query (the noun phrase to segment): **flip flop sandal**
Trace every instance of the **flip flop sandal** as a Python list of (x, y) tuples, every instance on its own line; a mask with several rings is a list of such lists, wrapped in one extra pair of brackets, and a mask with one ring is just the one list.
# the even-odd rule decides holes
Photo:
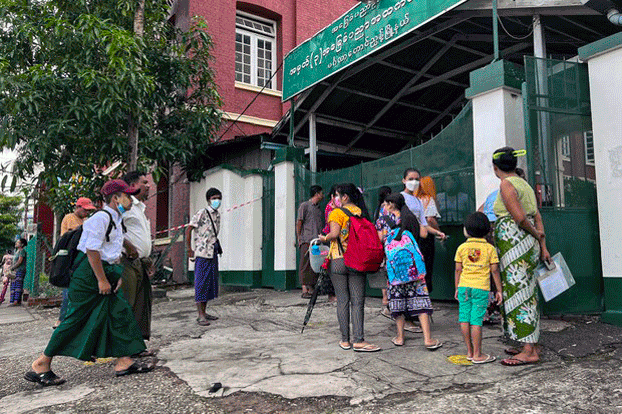
[(219, 319), (218, 317), (213, 315), (207, 314), (206, 313), (205, 319), (209, 321), (214, 321)]
[(495, 357), (491, 355), (487, 355), (487, 358), (483, 360), (479, 360), (471, 359), (471, 362), (474, 364), (481, 364), (490, 363), (496, 360), (496, 357)]
[(30, 382), (38, 383), (45, 387), (46, 386), (55, 386), (60, 385), (66, 382), (66, 380), (59, 377), (50, 370), (46, 372), (39, 374), (33, 371), (28, 371), (30, 372), (25, 373), (24, 378), (25, 379)]
[(340, 348), (344, 350), (348, 350), (352, 349), (352, 345), (348, 342), (345, 342), (349, 345), (344, 345), (344, 342), (340, 342), (339, 345)]
[(391, 339), (391, 341), (394, 346), (399, 346), (397, 347), (404, 346), (404, 343), (400, 343), (397, 341), (397, 337), (395, 337)]
[(426, 349), (430, 351), (435, 351), (441, 347), (442, 347), (443, 343), (438, 340), (436, 340), (436, 343), (432, 345), (425, 345)]
[(524, 361), (519, 359), (513, 358), (508, 358), (500, 361), (501, 364), (505, 366), (520, 366), (534, 364), (540, 361)]
[(209, 326), (210, 324), (211, 323), (207, 320), (198, 320), (198, 325), (203, 326)]
[(381, 350), (381, 349), (379, 346), (371, 344), (368, 344), (362, 347), (353, 347), (353, 350), (356, 352), (377, 352)]
[(146, 373), (151, 371), (155, 368), (151, 366), (146, 366), (140, 365), (134, 362), (131, 366), (124, 370), (119, 371), (115, 371), (116, 378), (117, 377), (118, 377), (130, 375), (135, 374)]

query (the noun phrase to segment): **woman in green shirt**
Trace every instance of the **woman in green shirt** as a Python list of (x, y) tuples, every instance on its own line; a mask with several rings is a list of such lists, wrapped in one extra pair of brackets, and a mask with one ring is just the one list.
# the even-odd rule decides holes
[(501, 181), (499, 193), (493, 207), (497, 220), (495, 224), (495, 241), (500, 261), (504, 303), (504, 332), (510, 339), (523, 343), (522, 350), (507, 350), (514, 356), (501, 361), (502, 365), (515, 366), (534, 363), (539, 360), (537, 347), (540, 331), (540, 320), (537, 285), (534, 271), (540, 260), (551, 262), (551, 257), (546, 247), (544, 227), (541, 216), (537, 208), (535, 193), (528, 183), (516, 174), (517, 157), (523, 153), (507, 146), (496, 151), (493, 155), (493, 164), (494, 172)]
[(14, 274), (11, 284), (11, 289), (10, 304), (7, 306), (21, 306), (23, 287), (26, 271), (26, 252), (24, 249), (28, 242), (22, 237), (15, 242), (15, 247), (16, 249), (13, 260), (13, 264), (10, 269), (11, 273)]

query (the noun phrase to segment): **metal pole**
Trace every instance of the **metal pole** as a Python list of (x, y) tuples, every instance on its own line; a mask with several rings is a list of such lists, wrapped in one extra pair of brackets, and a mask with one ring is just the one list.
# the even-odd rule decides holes
[(497, 61), (500, 57), (499, 46), (498, 20), (498, 0), (492, 0), (492, 16), (493, 20), (492, 23), (493, 33), (493, 37), (494, 57), (493, 62)]
[(295, 146), (294, 141), (294, 130), (295, 124), (294, 126), (295, 118), (294, 109), (295, 105), (293, 97), (289, 102), (290, 102), (290, 115), (289, 142), (289, 146), (293, 147)]
[(309, 117), (309, 139), (310, 161), (310, 170), (313, 175), (317, 172), (317, 143), (316, 130), (317, 132), (316, 123), (316, 113), (311, 113)]

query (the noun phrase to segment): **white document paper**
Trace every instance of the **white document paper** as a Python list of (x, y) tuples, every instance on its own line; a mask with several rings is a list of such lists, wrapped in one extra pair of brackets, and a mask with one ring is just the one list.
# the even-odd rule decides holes
[(551, 258), (555, 264), (555, 268), (549, 271), (544, 264), (539, 265), (536, 269), (537, 280), (542, 294), (544, 298), (547, 302), (563, 293), (576, 283), (563, 257), (559, 252)]

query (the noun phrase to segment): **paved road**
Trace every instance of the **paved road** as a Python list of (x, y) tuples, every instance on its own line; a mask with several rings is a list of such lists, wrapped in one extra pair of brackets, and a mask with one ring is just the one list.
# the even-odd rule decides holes
[[(379, 315), (380, 300), (369, 298), (366, 304), (366, 339), (384, 347), (380, 353), (363, 354), (340, 350), (337, 345), (339, 338), (334, 306), (321, 298), (303, 335), (299, 330), (307, 306), (297, 292), (278, 292), (267, 290), (226, 294), (213, 303), (211, 312), (221, 317), (208, 328), (196, 325), (192, 289), (172, 291), (154, 306), (154, 337), (148, 347), (158, 350), (158, 368), (152, 373), (123, 378), (113, 378), (111, 361), (88, 365), (69, 358), (58, 358), (53, 369), (69, 380), (62, 387), (42, 389), (21, 379), (29, 364), (46, 345), (58, 309), (22, 310), (22, 320), (0, 326), (0, 413), (71, 413), (75, 412), (104, 413), (244, 413), (411, 413), (443, 412), (574, 413), (622, 413), (622, 379), (620, 375), (620, 352), (622, 329), (599, 323), (596, 317), (578, 317), (543, 321), (543, 363), (509, 369), (496, 363), (477, 366), (454, 365), (447, 360), (448, 356), (464, 353), (460, 332), (456, 325), (457, 306), (449, 303), (435, 303), (433, 333), (445, 343), (439, 351), (429, 352), (422, 345), (422, 335), (408, 334), (405, 347), (394, 347), (389, 340), (395, 334), (393, 322)], [(505, 346), (500, 340), (498, 327), (484, 329), (484, 350), (500, 357)], [(214, 382), (221, 382), (224, 388), (213, 395), (207, 392)], [(0, 309), (0, 321), (8, 310), (3, 305)]]

